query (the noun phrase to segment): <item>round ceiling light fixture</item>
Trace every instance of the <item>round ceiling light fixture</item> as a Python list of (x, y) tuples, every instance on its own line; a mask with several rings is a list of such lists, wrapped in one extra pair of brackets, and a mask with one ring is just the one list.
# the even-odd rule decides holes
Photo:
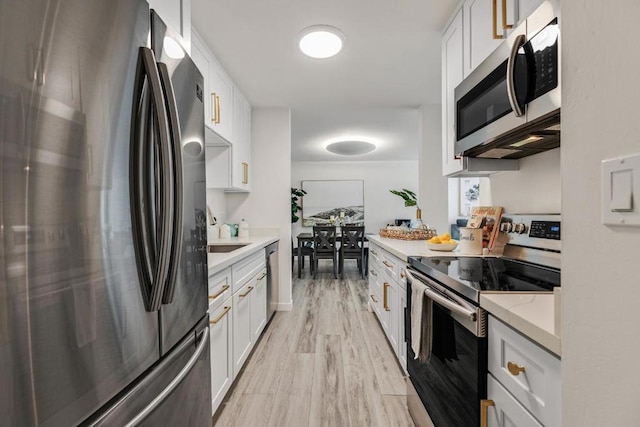
[(376, 149), (376, 145), (370, 142), (359, 140), (344, 140), (330, 143), (325, 147), (327, 151), (335, 154), (349, 156), (361, 155), (369, 153)]
[(343, 46), (344, 36), (337, 28), (326, 25), (315, 25), (306, 28), (300, 32), (299, 47), (304, 54), (310, 57), (318, 59), (323, 59), (331, 57), (335, 55), (341, 51)]

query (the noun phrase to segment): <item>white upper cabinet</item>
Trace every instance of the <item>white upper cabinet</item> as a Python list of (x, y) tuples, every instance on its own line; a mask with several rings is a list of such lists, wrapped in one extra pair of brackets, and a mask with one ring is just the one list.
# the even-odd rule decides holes
[(180, 42), (189, 54), (191, 51), (191, 1), (175, 0), (148, 0), (150, 8), (155, 10), (162, 19), (171, 29), (180, 34), (181, 38)]
[(207, 161), (207, 187), (223, 189), (234, 192), (248, 192), (250, 188), (251, 126), (251, 107), (247, 100), (236, 86), (197, 32), (193, 30), (192, 41), (192, 57), (205, 79), (205, 100), (204, 119), (206, 128), (205, 133), (205, 142), (210, 152)]
[(498, 16), (501, 20), (499, 23), (499, 27), (503, 29), (508, 34), (514, 28), (525, 20), (536, 8), (542, 4), (544, 0), (500, 0), (497, 4)]
[(219, 135), (233, 144), (236, 138), (233, 132), (234, 114), (233, 105), (234, 89), (234, 85), (220, 64), (214, 59), (210, 63), (210, 69), (209, 80), (210, 86), (209, 101), (211, 105), (211, 113), (209, 117), (205, 118), (205, 122)]
[(497, 4), (500, 1), (495, 0), (491, 1), (485, 0), (466, 0), (463, 5), (464, 45), (464, 77), (468, 75), (501, 43), (504, 36), (501, 19), (498, 15)]
[(455, 106), (454, 89), (463, 79), (463, 9), (460, 9), (455, 16), (445, 31), (442, 38), (442, 142), (443, 164), (443, 175), (447, 176), (461, 171), (463, 167), (462, 159), (455, 157), (454, 147), (455, 141)]

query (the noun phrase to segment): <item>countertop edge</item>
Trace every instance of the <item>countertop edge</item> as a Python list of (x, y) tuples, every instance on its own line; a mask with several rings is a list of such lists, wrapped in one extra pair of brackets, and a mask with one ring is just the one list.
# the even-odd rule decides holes
[[(523, 295), (522, 293), (488, 293), (480, 295), (480, 306), (485, 309), (492, 315), (513, 328), (520, 333), (543, 347), (548, 351), (561, 358), (561, 337), (552, 332), (535, 320), (518, 312), (518, 307), (522, 307), (523, 304), (515, 300)], [(545, 297), (543, 298), (537, 298), (535, 302), (530, 303), (542, 308), (542, 311), (553, 313), (553, 295), (545, 294), (537, 294)], [(500, 301), (505, 299), (513, 301), (511, 302)], [(499, 298), (495, 297), (499, 294)], [(551, 303), (551, 307), (547, 306)]]
[(234, 264), (244, 258), (251, 255), (259, 250), (264, 249), (266, 246), (279, 240), (279, 236), (255, 236), (255, 237), (222, 239), (211, 241), (207, 244), (212, 245), (240, 244), (245, 243), (248, 245), (227, 253), (207, 253), (208, 271), (208, 275), (211, 276)]

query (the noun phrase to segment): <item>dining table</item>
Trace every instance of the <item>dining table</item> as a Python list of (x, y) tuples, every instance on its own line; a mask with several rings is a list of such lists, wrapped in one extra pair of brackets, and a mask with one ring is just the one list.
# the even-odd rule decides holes
[[(297, 236), (297, 246), (298, 268), (298, 278), (301, 278), (302, 269), (300, 260), (302, 255), (302, 246), (307, 243), (313, 243), (313, 233), (309, 232), (300, 232)], [(367, 236), (375, 233), (366, 233), (364, 239), (366, 244), (368, 241)], [(342, 237), (339, 231), (336, 234), (336, 238), (339, 239)]]

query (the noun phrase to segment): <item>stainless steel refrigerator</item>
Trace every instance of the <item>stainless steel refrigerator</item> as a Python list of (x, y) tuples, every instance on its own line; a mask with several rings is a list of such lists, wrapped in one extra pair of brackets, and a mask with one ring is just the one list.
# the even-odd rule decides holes
[(0, 426), (142, 425), (211, 425), (210, 368), (208, 334), (203, 99), (203, 78), (188, 56), (144, 0), (0, 0)]

